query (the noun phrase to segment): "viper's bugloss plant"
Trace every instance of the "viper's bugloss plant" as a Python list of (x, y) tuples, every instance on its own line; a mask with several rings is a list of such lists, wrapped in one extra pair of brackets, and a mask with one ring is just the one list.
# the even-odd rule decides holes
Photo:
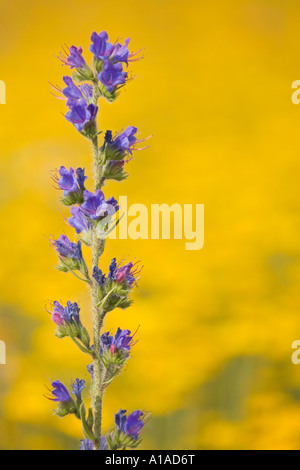
[[(144, 140), (137, 137), (137, 128), (132, 126), (113, 134), (111, 130), (103, 131), (103, 142), (98, 142), (100, 132), (97, 126), (97, 118), (99, 114), (99, 100), (103, 98), (110, 102), (115, 101), (123, 87), (129, 79), (127, 70), (128, 62), (143, 58), (135, 56), (141, 52), (130, 53), (128, 47), (130, 39), (126, 39), (124, 45), (118, 42), (110, 43), (106, 31), (92, 33), (90, 51), (93, 55), (92, 66), (87, 64), (81, 47), (72, 46), (59, 55), (60, 60), (71, 69), (72, 76), (63, 76), (64, 88), (54, 87), (65, 101), (68, 109), (64, 116), (83, 137), (87, 138), (92, 146), (95, 187), (88, 190), (85, 186), (87, 178), (84, 168), (67, 168), (62, 165), (54, 176), (57, 189), (61, 191), (61, 204), (70, 207), (70, 216), (67, 220), (68, 224), (75, 229), (77, 241), (72, 241), (64, 234), (50, 241), (58, 256), (58, 269), (63, 272), (68, 272), (89, 285), (91, 294), (93, 330), (92, 336), (81, 322), (79, 305), (69, 299), (66, 306), (55, 300), (49, 311), (56, 329), (55, 333), (58, 338), (69, 337), (81, 351), (89, 356), (90, 363), (86, 366), (92, 381), (92, 403), (87, 413), (82, 393), (86, 386), (85, 380), (77, 378), (71, 385), (70, 391), (58, 380), (52, 382), (51, 394), (48, 398), (57, 404), (56, 414), (61, 417), (71, 414), (81, 420), (84, 437), (81, 441), (80, 450), (110, 450), (135, 448), (141, 443), (141, 432), (148, 415), (138, 409), (126, 416), (126, 410), (120, 410), (115, 416), (115, 428), (104, 434), (102, 430), (102, 408), (104, 391), (114, 378), (119, 374), (130, 357), (131, 350), (135, 342), (130, 330), (118, 328), (115, 334), (102, 331), (104, 319), (107, 313), (117, 308), (125, 309), (131, 305), (130, 293), (139, 280), (141, 268), (137, 263), (120, 261), (113, 258), (105, 274), (103, 268), (99, 266), (100, 258), (103, 253), (107, 234), (117, 225), (118, 201), (113, 197), (106, 198), (102, 190), (106, 180), (120, 181), (126, 178), (125, 165), (132, 157), (133, 150), (143, 150), (137, 146)], [(90, 269), (84, 259), (82, 250), (83, 245), (92, 249), (92, 265)]]

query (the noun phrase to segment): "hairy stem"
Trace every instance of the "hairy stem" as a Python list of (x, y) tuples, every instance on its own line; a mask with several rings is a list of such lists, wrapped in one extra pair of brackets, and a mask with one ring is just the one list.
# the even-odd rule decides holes
[[(97, 281), (93, 278), (91, 289), (93, 323), (94, 356), (93, 364), (94, 366), (94, 374), (92, 394), (92, 404), (94, 412), (94, 424), (95, 450), (100, 450), (101, 440), (102, 408), (103, 391), (102, 388), (102, 364), (100, 356), (100, 331), (102, 326), (104, 315), (103, 309), (97, 306), (98, 302), (97, 295), (98, 288)], [(94, 136), (92, 140), (92, 144), (94, 168), (95, 189), (101, 189), (102, 184), (101, 171), (101, 166), (99, 160), (97, 125), (95, 121), (95, 129)], [(100, 257), (104, 250), (105, 240), (98, 240), (96, 232), (96, 227), (93, 228), (92, 251), (92, 261), (93, 267), (98, 265)], [(97, 85), (94, 85), (93, 90), (93, 101), (96, 106), (98, 103), (99, 93)]]

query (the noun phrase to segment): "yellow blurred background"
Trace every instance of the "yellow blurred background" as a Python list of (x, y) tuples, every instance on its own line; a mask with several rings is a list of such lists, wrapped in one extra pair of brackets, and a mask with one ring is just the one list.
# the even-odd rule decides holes
[(145, 47), (145, 59), (130, 66), (135, 76), (115, 103), (101, 102), (100, 128), (116, 131), (129, 125), (137, 126), (144, 137), (153, 134), (150, 149), (137, 153), (127, 167), (131, 178), (120, 184), (111, 182), (104, 187), (107, 196), (127, 195), (129, 203), (205, 204), (205, 245), (201, 251), (186, 251), (182, 240), (109, 240), (101, 266), (105, 271), (112, 256), (140, 259), (145, 267), (131, 309), (113, 311), (106, 320), (105, 329), (128, 328), (134, 331), (139, 325), (138, 340), (126, 371), (107, 390), (104, 405), (104, 429), (113, 425), (113, 414), (120, 409), (146, 409), (152, 412), (142, 449), (300, 449), (300, 368), (291, 363), (292, 342), (300, 337), (299, 155), (300, 107), (292, 104), (292, 81), (300, 79), (299, 2), (292, 0), (217, 0), (211, 3), (197, 0), (58, 1), (16, 0), (9, 2), (0, 0), (0, 77), (7, 85), (6, 105), (0, 105), (1, 166), (0, 176), (1, 259), (0, 268), (0, 339), (6, 341), (7, 365), (0, 365), (0, 449), (76, 449), (82, 437), (80, 423), (71, 417), (61, 420), (52, 413), (53, 404), (43, 397), (50, 379), (59, 379), (67, 385), (77, 377), (89, 380), (86, 370), (87, 360), (68, 339), (58, 340), (54, 335), (54, 326), (44, 308), (46, 300), (79, 301), (83, 321), (91, 327), (89, 296), (85, 286), (72, 276), (55, 271), (56, 256), (47, 239), (52, 235), (56, 238), (63, 232), (72, 237), (74, 231), (63, 222), (69, 211), (59, 206), (59, 193), (53, 188), (50, 171), (61, 166), (84, 166), (91, 175), (91, 154), (89, 145), (64, 118), (65, 104), (51, 96), (49, 82), (62, 86), (62, 76), (70, 73), (56, 58), (63, 44), (82, 46), (87, 58), (91, 31), (107, 30), (111, 39), (132, 37), (130, 51)]

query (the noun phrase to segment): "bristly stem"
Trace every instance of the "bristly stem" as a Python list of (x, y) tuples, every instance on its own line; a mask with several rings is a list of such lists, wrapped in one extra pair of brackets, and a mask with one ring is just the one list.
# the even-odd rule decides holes
[[(97, 290), (98, 290), (97, 281), (93, 278), (91, 289), (92, 306), (93, 326), (94, 356), (93, 367), (94, 365), (94, 375), (92, 393), (92, 404), (94, 412), (94, 424), (95, 450), (100, 450), (101, 442), (102, 406), (103, 393), (102, 386), (102, 364), (100, 356), (100, 331), (102, 326), (104, 314), (102, 308), (98, 307)], [(95, 129), (94, 136), (92, 140), (92, 144), (94, 168), (95, 189), (101, 189), (102, 185), (101, 176), (101, 168), (99, 158), (97, 124), (95, 120)], [(96, 227), (93, 228), (92, 249), (92, 266), (98, 266), (100, 256), (101, 256), (104, 250), (105, 240), (100, 240), (97, 238)], [(99, 98), (99, 91), (97, 85), (94, 83), (93, 90), (93, 102), (97, 107)]]

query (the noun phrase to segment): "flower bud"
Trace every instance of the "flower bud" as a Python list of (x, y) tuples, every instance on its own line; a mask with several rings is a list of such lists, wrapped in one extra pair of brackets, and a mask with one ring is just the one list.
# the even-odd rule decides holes
[(58, 380), (51, 383), (53, 389), (51, 392), (52, 395), (48, 398), (53, 401), (57, 403), (56, 415), (63, 417), (69, 414), (74, 414), (77, 412), (77, 408), (74, 402), (65, 386)]

